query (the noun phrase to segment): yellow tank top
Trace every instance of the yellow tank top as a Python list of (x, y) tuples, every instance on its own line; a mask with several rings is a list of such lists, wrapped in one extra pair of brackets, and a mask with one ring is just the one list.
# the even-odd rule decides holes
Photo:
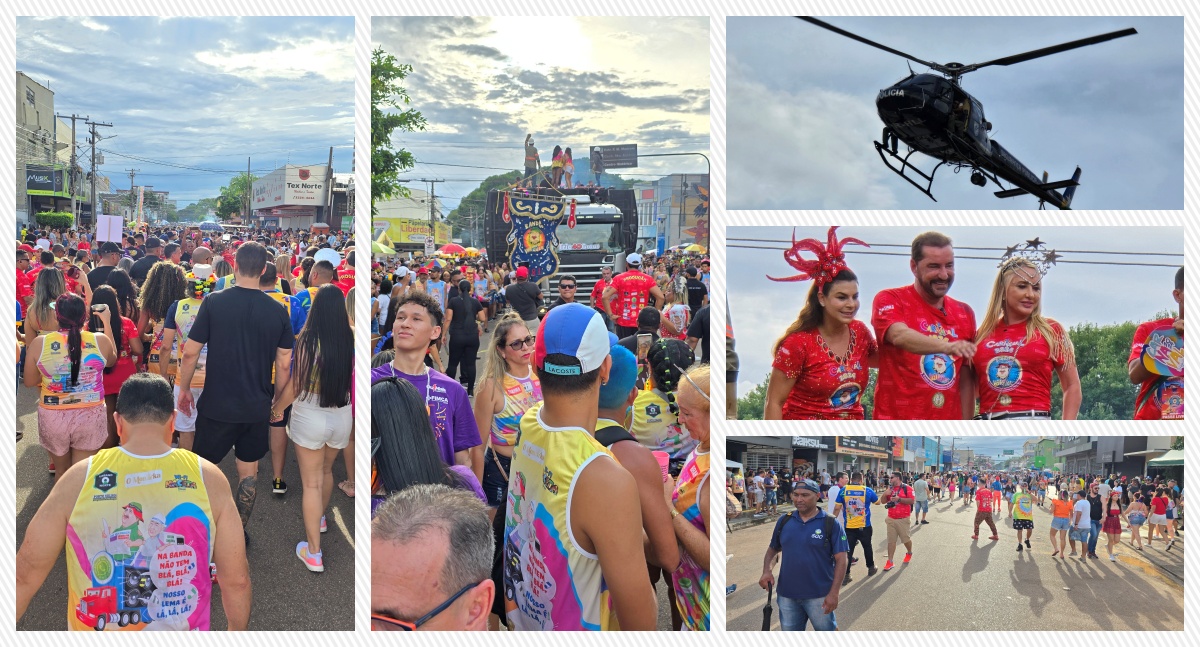
[(699, 444), (678, 421), (677, 415), (671, 412), (670, 405), (657, 390), (643, 390), (638, 393), (633, 406), (633, 422), (631, 432), (640, 444), (654, 451), (662, 451), (668, 453), (672, 459), (684, 459)]
[(45, 334), (43, 338), (43, 346), (36, 365), (42, 375), (40, 407), (58, 410), (83, 408), (101, 405), (104, 401), (103, 372), (105, 361), (97, 346), (95, 334), (84, 330), (80, 332), (82, 345), (77, 383), (71, 385), (71, 361), (69, 352), (67, 334), (56, 331)]
[(540, 382), (535, 372), (531, 368), (529, 376), (524, 378), (518, 378), (505, 372), (500, 386), (504, 394), (504, 405), (501, 411), (494, 415), (490, 432), (492, 444), (510, 446), (516, 443), (522, 417), (532, 406), (542, 400)]
[(68, 623), (71, 630), (139, 630), (147, 628), (181, 630), (209, 630), (212, 584), (208, 567), (215, 535), (208, 493), (201, 474), (199, 458), (189, 451), (174, 449), (160, 456), (136, 457), (120, 448), (104, 449), (89, 459), (87, 475), (67, 526), (66, 557), (68, 576)]
[[(177, 302), (174, 317), (176, 333), (171, 351), (170, 366), (171, 375), (177, 375), (181, 354), (181, 350), (186, 342), (200, 308), (202, 301), (194, 298), (188, 298)], [(204, 345), (201, 350), (193, 376), (191, 384), (191, 388), (203, 388), (206, 373), (207, 345)]]
[(583, 551), (572, 536), (567, 521), (571, 489), (578, 474), (594, 460), (616, 459), (586, 431), (579, 428), (547, 428), (540, 419), (541, 403), (537, 403), (522, 418), (511, 467), (506, 513), (504, 556), (505, 608), (510, 623), (518, 630), (614, 630), (618, 628), (617, 619), (597, 556)]

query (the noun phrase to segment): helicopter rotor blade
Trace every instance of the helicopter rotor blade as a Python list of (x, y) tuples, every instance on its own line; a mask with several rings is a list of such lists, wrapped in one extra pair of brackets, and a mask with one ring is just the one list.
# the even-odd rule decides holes
[(1133, 28), (1112, 32), (1015, 55), (1001, 58), (982, 63), (964, 66), (962, 73), (972, 71), (989, 66), (1006, 66), (1082, 47), (1096, 44), (1119, 38), (1138, 34), (1137, 30)]
[(794, 16), (797, 18), (828, 30), (838, 34), (884, 51), (913, 61), (931, 68), (939, 69), (943, 67), (936, 63), (925, 61), (895, 49), (886, 46), (850, 32), (839, 28), (818, 19), (812, 17), (802, 16)]

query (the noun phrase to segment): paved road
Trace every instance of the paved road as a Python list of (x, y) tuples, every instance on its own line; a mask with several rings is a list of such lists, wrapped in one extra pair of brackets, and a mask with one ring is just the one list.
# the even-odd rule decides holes
[[(354, 502), (335, 488), (327, 518), (329, 530), (322, 540), (326, 571), (319, 574), (308, 572), (294, 555), (295, 545), (304, 538), (301, 513), (301, 480), (293, 451), (289, 451), (283, 474), (290, 491), (282, 497), (271, 494), (269, 455), (260, 462), (259, 491), (255, 509), (248, 526), (251, 542), (248, 555), (253, 589), (253, 607), (248, 628), (252, 630), (354, 630)], [(52, 479), (47, 472), (48, 456), (37, 440), (36, 408), (37, 391), (23, 387), (17, 395), (17, 431), (24, 431), (24, 439), (17, 444), (16, 482), (17, 486), (17, 547), (24, 539), (26, 526), (51, 489)], [(18, 630), (65, 630), (67, 605), (65, 561), (61, 556), (18, 626)], [(224, 630), (226, 622), (218, 591), (212, 602), (212, 628)], [(232, 454), (220, 466), (233, 483), (236, 476)], [(341, 458), (333, 466), (337, 482), (346, 477)]]
[[(1102, 534), (1097, 550), (1100, 560), (1050, 558), (1049, 528), (1051, 516), (1047, 510), (1036, 509), (1033, 549), (1017, 552), (1010, 519), (996, 518), (1001, 541), (988, 541), (986, 524), (978, 540), (971, 540), (974, 509), (945, 501), (932, 505), (928, 524), (913, 528), (914, 558), (908, 566), (899, 564), (905, 548), (897, 547), (896, 568), (886, 573), (881, 570), (886, 559), (886, 533), (882, 521), (885, 513), (881, 505), (873, 508), (874, 546), (878, 574), (868, 579), (860, 548), (855, 554), (861, 559), (854, 569), (854, 580), (843, 588), (836, 615), (841, 630), (1183, 630), (1183, 585), (1171, 573), (1182, 575), (1183, 550), (1179, 541), (1168, 554), (1155, 547), (1139, 554), (1127, 547), (1128, 531), (1123, 537), (1116, 563), (1109, 562), (1104, 553), (1105, 538)], [(745, 526), (729, 535), (727, 580), (739, 588), (726, 599), (729, 631), (761, 630), (766, 594), (757, 584), (774, 523)], [(778, 606), (775, 602), (772, 630), (779, 630)]]

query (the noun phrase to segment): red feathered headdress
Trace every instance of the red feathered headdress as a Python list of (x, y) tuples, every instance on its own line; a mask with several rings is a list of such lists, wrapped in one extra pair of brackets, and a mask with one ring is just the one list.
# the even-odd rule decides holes
[[(795, 229), (793, 232), (791, 248), (784, 253), (785, 262), (802, 273), (793, 277), (779, 278), (767, 276), (771, 281), (789, 282), (813, 280), (819, 290), (843, 270), (848, 268), (842, 248), (847, 245), (854, 244), (869, 247), (865, 242), (854, 238), (847, 238), (839, 241), (836, 236), (837, 225), (828, 230), (828, 242), (824, 245), (816, 239), (795, 240)], [(804, 260), (800, 255), (804, 250), (816, 254), (816, 260)]]

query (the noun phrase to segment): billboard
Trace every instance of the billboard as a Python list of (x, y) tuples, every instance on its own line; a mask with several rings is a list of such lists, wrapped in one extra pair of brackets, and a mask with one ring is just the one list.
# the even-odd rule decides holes
[(864, 456), (878, 458), (888, 458), (890, 437), (868, 436), (837, 436), (836, 441), (836, 453)]
[(953, 458), (951, 450), (943, 450), (942, 455), (942, 464), (949, 465), (953, 463)]
[[(380, 233), (386, 233), (389, 239), (397, 245), (423, 245), (430, 231), (430, 224), (428, 220), (378, 217), (372, 223), (373, 239), (378, 240)], [(451, 226), (447, 223), (437, 222), (434, 242), (438, 247), (451, 243)]]
[(327, 205), (328, 191), (328, 167), (324, 165), (306, 166), (287, 165), (255, 181), (252, 186), (253, 209), (260, 209), (285, 205), (294, 206), (313, 206), (322, 207)]
[(892, 454), (893, 458), (903, 459), (905, 450), (904, 438), (902, 437), (892, 437)]
[(609, 145), (593, 146), (589, 148), (589, 151), (594, 151), (598, 149), (603, 159), (605, 169), (626, 168), (636, 168), (638, 164), (637, 144), (622, 144), (620, 145)]
[(48, 195), (65, 191), (64, 184), (64, 169), (45, 166), (26, 165), (26, 187), (27, 193), (34, 194)]

